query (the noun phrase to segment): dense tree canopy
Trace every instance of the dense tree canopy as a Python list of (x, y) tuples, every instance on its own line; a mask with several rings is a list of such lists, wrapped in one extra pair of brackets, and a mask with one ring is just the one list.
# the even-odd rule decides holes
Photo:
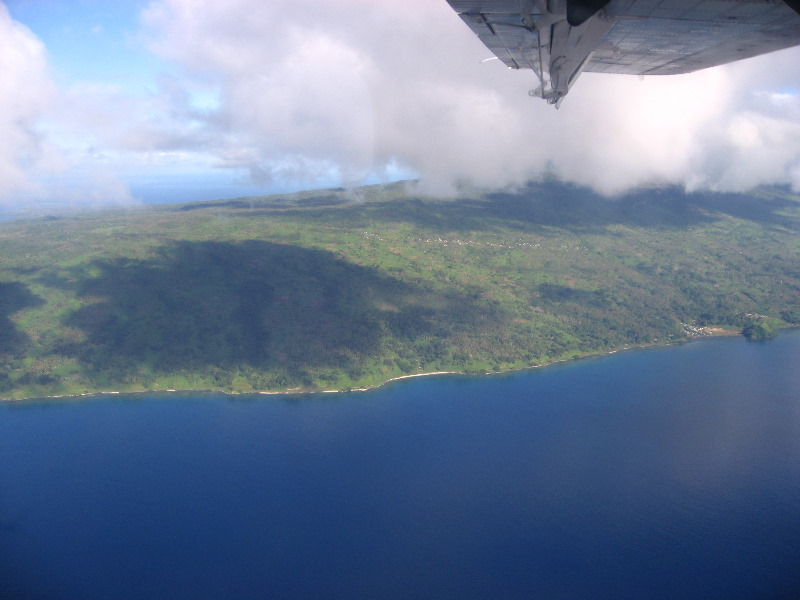
[(580, 189), (552, 184), (531, 185), (515, 193), (465, 193), (462, 199), (446, 201), (410, 196), (398, 184), (260, 198), (8, 220), (0, 224), (0, 391), (5, 398), (80, 393), (103, 389), (126, 390), (208, 388), (235, 391), (341, 389), (370, 386), (400, 375), (444, 370), (483, 372), (525, 367), (637, 344), (668, 343), (720, 326), (737, 329), (753, 339), (767, 339), (779, 324), (800, 322), (800, 200), (780, 190), (762, 190), (750, 195), (688, 195), (673, 189), (647, 190), (615, 200), (602, 199)]

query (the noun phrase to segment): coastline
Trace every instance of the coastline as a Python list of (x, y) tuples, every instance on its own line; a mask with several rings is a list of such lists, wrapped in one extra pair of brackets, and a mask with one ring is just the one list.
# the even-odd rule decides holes
[[(46, 396), (35, 396), (20, 398), (0, 398), (0, 402), (10, 403), (43, 400), (71, 399), (78, 400), (95, 396), (118, 395), (133, 395), (179, 393), (210, 393), (231, 396), (252, 396), (332, 394), (356, 392), (366, 392), (400, 380), (441, 375), (467, 375), (465, 371), (434, 371), (396, 376), (369, 387), (335, 390), (308, 390), (290, 389), (278, 391), (246, 391), (242, 392), (213, 389), (162, 389), (135, 391), (104, 390), (74, 394), (65, 394)], [(729, 329), (707, 327), (701, 332), (674, 341), (622, 346), (609, 351), (593, 353), (555, 360), (546, 363), (511, 369), (483, 373), (480, 375), (498, 375), (546, 367), (572, 361), (612, 355), (622, 351), (648, 348), (652, 347), (677, 345), (711, 337), (721, 337), (742, 336), (741, 331)], [(793, 329), (798, 328), (791, 326), (783, 329)]]

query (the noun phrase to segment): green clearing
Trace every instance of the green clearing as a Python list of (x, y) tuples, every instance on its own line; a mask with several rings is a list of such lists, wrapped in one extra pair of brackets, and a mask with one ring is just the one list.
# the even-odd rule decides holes
[(633, 345), (665, 343), (686, 339), (693, 327), (716, 326), (745, 330), (755, 338), (798, 319), (800, 305), (800, 199), (787, 191), (767, 188), (747, 195), (686, 193), (673, 189), (646, 190), (615, 200), (602, 199), (582, 189), (543, 182), (513, 193), (465, 192), (461, 199), (445, 201), (409, 195), (401, 184), (242, 199), (14, 219), (0, 223), (0, 396), (8, 399), (113, 390), (210, 389), (239, 392), (362, 388), (402, 375), (436, 371), (488, 372), (528, 367)]

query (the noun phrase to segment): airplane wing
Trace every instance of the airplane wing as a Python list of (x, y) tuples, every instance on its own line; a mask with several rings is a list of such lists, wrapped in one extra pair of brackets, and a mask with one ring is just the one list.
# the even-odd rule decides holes
[(540, 87), (530, 93), (558, 106), (582, 71), (642, 75), (658, 75), (686, 73), (751, 57), (800, 44), (800, 0), (446, 0), (489, 49), (511, 69), (531, 68), (539, 78)]

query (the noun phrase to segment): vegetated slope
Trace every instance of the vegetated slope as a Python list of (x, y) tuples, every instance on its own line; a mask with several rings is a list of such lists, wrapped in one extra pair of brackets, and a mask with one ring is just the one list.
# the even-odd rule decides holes
[(0, 223), (0, 397), (14, 398), (111, 390), (126, 391), (183, 388), (235, 391), (341, 389), (370, 386), (400, 375), (444, 370), (482, 372), (525, 367), (635, 344), (663, 343), (686, 338), (688, 324), (744, 328), (756, 322), (759, 330), (799, 319), (800, 311), (800, 199), (787, 192), (770, 188), (750, 195), (686, 194), (674, 189), (644, 190), (617, 200), (605, 200), (577, 187), (535, 183), (516, 193), (465, 192), (459, 200), (443, 201), (407, 195), (399, 184), (278, 196), (65, 215)]

